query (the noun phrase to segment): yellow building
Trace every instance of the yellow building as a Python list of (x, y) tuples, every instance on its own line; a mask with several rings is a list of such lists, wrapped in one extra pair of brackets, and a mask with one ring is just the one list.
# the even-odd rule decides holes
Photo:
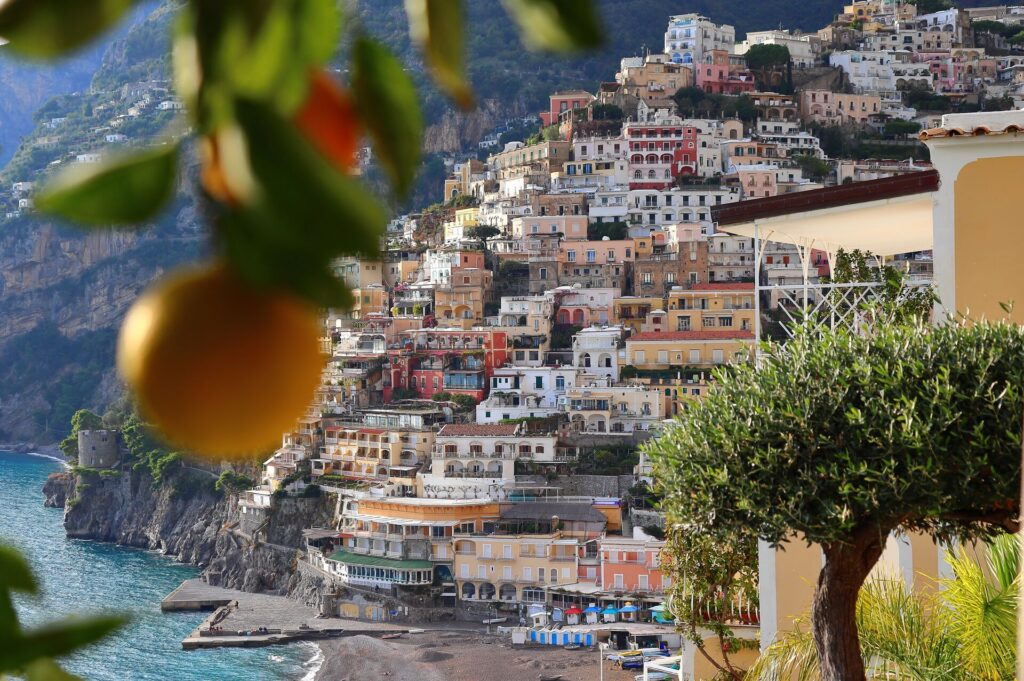
[(649, 314), (664, 307), (666, 301), (660, 297), (647, 297), (628, 296), (617, 298), (613, 302), (613, 323), (630, 329), (635, 333), (642, 331), (646, 319)]
[(668, 293), (667, 303), (668, 325), (667, 330), (678, 331), (722, 330), (751, 331), (754, 327), (754, 287), (752, 283), (734, 282), (722, 282), (701, 284), (689, 289), (675, 288)]
[(350, 479), (384, 481), (411, 491), (415, 488), (415, 474), (420, 464), (429, 461), (434, 442), (434, 432), (430, 430), (402, 429), (388, 430), (358, 426), (326, 426), (324, 430), (324, 444), (318, 456), (311, 461), (312, 476), (339, 475)]
[(455, 243), (467, 237), (467, 230), (478, 225), (479, 207), (472, 207), (455, 210), (454, 220), (444, 223), (444, 234), (446, 243)]
[(636, 333), (626, 341), (626, 364), (640, 371), (661, 371), (682, 367), (707, 368), (736, 361), (741, 361), (748, 357), (754, 345), (753, 330), (703, 330)]
[(435, 316), (443, 325), (460, 324), (465, 328), (482, 324), (484, 316), (484, 299), (492, 284), (492, 271), (470, 268), (453, 268), (451, 276), (447, 284), (437, 284), (434, 293), (434, 304)]
[(482, 534), (456, 533), (452, 539), (455, 550), (454, 574), (459, 596), (463, 600), (501, 601), (510, 603), (523, 602), (545, 602), (545, 587), (577, 583), (581, 544), (601, 537), (606, 527), (606, 516), (589, 504), (573, 503), (530, 502), (507, 505), (502, 511), (491, 532)]

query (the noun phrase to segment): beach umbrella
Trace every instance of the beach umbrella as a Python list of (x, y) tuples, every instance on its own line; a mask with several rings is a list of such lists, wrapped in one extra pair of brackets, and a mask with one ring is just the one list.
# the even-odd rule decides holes
[[(638, 608), (630, 603), (628, 603), (618, 610), (618, 612), (623, 613), (633, 613), (638, 611)], [(612, 612), (614, 613), (614, 609)]]
[[(565, 610), (564, 613), (566, 615), (580, 615), (583, 611), (577, 607), (573, 606)], [(594, 611), (596, 612), (596, 607)]]
[(603, 615), (615, 615), (620, 611), (611, 605), (609, 605), (600, 613)]
[(592, 604), (583, 611), (585, 613), (600, 613), (601, 611), (599, 607), (595, 605)]
[(667, 610), (665, 605), (664, 604), (660, 604), (650, 609), (651, 612), (659, 613), (663, 613)]

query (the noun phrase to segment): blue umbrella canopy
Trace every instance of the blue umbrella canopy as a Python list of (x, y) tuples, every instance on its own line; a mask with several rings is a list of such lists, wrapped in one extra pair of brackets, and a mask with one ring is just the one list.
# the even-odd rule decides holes
[(660, 604), (650, 609), (651, 612), (662, 613), (667, 611), (666, 607), (664, 604)]
[(611, 615), (618, 614), (619, 611), (615, 608), (613, 606), (609, 605), (602, 612), (601, 610), (601, 614), (606, 614)]
[(584, 613), (598, 613), (601, 611), (599, 607), (595, 605), (592, 605), (583, 610)]
[(630, 613), (637, 612), (638, 608), (632, 604), (628, 604), (623, 607), (619, 609), (619, 612), (624, 613)]

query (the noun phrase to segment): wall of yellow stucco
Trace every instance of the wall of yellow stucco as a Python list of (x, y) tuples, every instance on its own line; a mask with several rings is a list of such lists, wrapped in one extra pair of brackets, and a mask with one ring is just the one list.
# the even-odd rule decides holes
[[(979, 159), (968, 164), (960, 172), (955, 182), (955, 284), (957, 312), (966, 314), (973, 319), (1007, 319), (1024, 324), (1024, 274), (1021, 270), (1019, 255), (1024, 249), (1024, 208), (1021, 199), (1022, 181), (1024, 177), (1024, 156)], [(1014, 303), (1014, 310), (1008, 317), (999, 303)]]

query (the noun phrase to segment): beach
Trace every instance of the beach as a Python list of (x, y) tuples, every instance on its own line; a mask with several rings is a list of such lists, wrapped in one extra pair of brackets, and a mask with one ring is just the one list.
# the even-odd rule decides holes
[[(420, 634), (409, 634), (399, 639), (384, 640), (362, 635), (317, 643), (324, 652), (324, 660), (315, 681), (377, 681), (381, 679), (392, 681), (537, 681), (540, 677), (553, 678), (560, 675), (563, 681), (594, 681), (599, 678), (597, 650), (568, 650), (550, 646), (512, 647), (509, 636), (465, 633), (461, 631), (428, 630)], [(639, 670), (618, 670), (610, 662), (604, 661), (604, 678), (608, 681), (633, 681)]]

